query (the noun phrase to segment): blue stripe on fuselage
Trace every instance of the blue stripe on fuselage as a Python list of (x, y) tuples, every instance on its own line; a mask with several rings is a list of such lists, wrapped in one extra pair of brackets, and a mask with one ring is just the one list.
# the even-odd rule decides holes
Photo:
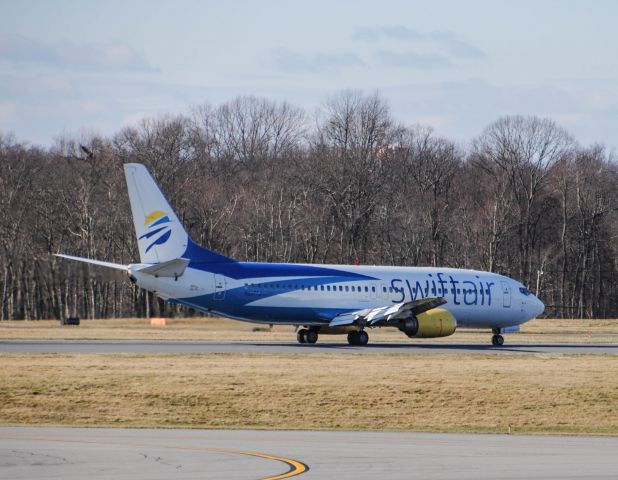
[[(332, 276), (330, 277), (288, 278), (248, 284), (220, 292), (193, 297), (171, 299), (172, 302), (186, 305), (204, 311), (213, 310), (228, 316), (259, 321), (286, 322), (297, 322), (302, 321), (326, 323), (337, 314), (352, 311), (358, 308), (330, 308), (326, 306), (322, 308), (300, 307), (277, 307), (256, 305), (252, 304), (263, 299), (305, 290), (318, 291), (314, 289), (323, 285), (356, 281), (357, 277)], [(216, 296), (225, 294), (223, 299), (217, 299)]]
[(276, 277), (340, 277), (348, 281), (355, 280), (375, 280), (376, 278), (370, 276), (341, 269), (334, 268), (299, 264), (278, 264), (251, 262), (238, 262), (204, 263), (191, 261), (188, 267), (204, 271), (219, 274), (237, 280), (253, 278)]
[(356, 309), (334, 308), (290, 307), (281, 307), (246, 305), (237, 304), (231, 305), (223, 300), (218, 300), (213, 303), (211, 294), (203, 296), (171, 300), (174, 303), (179, 303), (201, 311), (217, 313), (225, 316), (242, 320), (270, 323), (301, 323), (320, 324), (327, 325), (331, 319), (340, 314), (353, 311)]

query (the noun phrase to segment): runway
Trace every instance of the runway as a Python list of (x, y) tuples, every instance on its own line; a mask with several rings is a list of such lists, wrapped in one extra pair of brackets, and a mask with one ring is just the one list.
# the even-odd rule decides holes
[(614, 479), (618, 470), (618, 437), (584, 437), (354, 432), (173, 430), (92, 429), (88, 428), (0, 428), (0, 478), (25, 479), (62, 478), (67, 479), (112, 478), (116, 480), (225, 478), (230, 479), (336, 478), (361, 480), (378, 478), (427, 480), (451, 478), (466, 479)]
[(483, 343), (371, 343), (365, 347), (351, 346), (346, 343), (318, 343), (313, 345), (281, 342), (253, 342), (243, 341), (229, 342), (207, 341), (163, 341), (141, 340), (1, 340), (0, 345), (0, 352), (5, 353), (109, 353), (170, 354), (225, 353), (303, 354), (471, 354), (587, 354), (618, 355), (618, 344), (596, 344), (546, 343), (540, 344), (506, 343), (502, 348)]

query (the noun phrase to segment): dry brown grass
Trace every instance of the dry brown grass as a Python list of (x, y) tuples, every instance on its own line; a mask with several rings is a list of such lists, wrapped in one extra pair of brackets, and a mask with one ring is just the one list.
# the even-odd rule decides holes
[[(56, 321), (0, 321), (0, 339), (139, 339), (162, 340), (197, 340), (230, 341), (236, 340), (257, 341), (295, 341), (294, 327), (276, 326), (271, 329), (266, 325), (253, 324), (218, 318), (193, 318), (169, 319), (166, 327), (151, 327), (146, 319), (82, 320), (80, 327), (62, 326)], [(564, 343), (618, 343), (618, 320), (560, 320), (538, 319), (522, 325), (522, 333), (507, 337), (507, 342), (520, 343), (559, 342)], [(394, 328), (374, 329), (370, 333), (372, 342), (489, 342), (490, 335), (488, 331), (460, 330), (454, 335), (443, 339), (411, 340)], [(320, 336), (320, 342), (345, 342), (345, 336)]]
[(370, 355), (240, 355), (220, 354), (198, 355), (45, 355), (1, 354), (0, 424), (102, 425), (144, 427), (262, 428), (506, 432), (510, 423), (514, 432), (593, 434), (618, 434), (618, 356), (584, 356)]

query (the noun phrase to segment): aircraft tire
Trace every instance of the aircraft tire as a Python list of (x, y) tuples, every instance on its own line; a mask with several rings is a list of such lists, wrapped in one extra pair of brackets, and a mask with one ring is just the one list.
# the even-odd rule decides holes
[(368, 333), (363, 330), (363, 331), (358, 332), (358, 345), (362, 346), (366, 346), (368, 344), (369, 338)]
[(349, 332), (347, 336), (348, 343), (351, 345), (358, 345), (358, 336), (359, 332), (353, 331), (354, 332)]
[(492, 344), (495, 346), (502, 346), (504, 343), (504, 338), (502, 335), (496, 334), (492, 336)]
[(315, 330), (308, 330), (304, 337), (307, 344), (314, 344), (317, 342), (318, 338), (318, 332)]
[(300, 329), (297, 333), (297, 341), (302, 344), (307, 343), (307, 335), (309, 332), (308, 330), (303, 328), (304, 329)]

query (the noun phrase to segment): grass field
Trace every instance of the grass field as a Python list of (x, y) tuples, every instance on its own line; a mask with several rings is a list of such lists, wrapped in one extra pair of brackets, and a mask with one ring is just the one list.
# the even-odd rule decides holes
[[(328, 355), (252, 355), (232, 354), (180, 355), (0, 354), (0, 424), (160, 427), (401, 430), (426, 431), (503, 432), (526, 433), (618, 434), (618, 356), (526, 355), (519, 356), (471, 355), (382, 355), (352, 356), (333, 353)], [(114, 339), (295, 341), (294, 328), (281, 326), (275, 328), (215, 318), (170, 319), (166, 327), (151, 327), (145, 319), (86, 320), (78, 327), (62, 327), (56, 321), (0, 322), (0, 339)], [(618, 343), (618, 320), (541, 320), (525, 323), (521, 333), (507, 336), (507, 342), (591, 342)], [(462, 331), (443, 339), (409, 339), (395, 329), (371, 330), (371, 342), (489, 342), (490, 332)], [(322, 336), (320, 341), (343, 342), (343, 336)]]
[[(195, 318), (169, 319), (166, 327), (151, 327), (146, 319), (83, 320), (79, 327), (62, 326), (56, 321), (0, 321), (0, 339), (144, 339), (177, 340), (216, 340), (225, 341), (238, 340), (261, 341), (295, 341), (294, 327), (276, 326), (271, 329), (267, 326), (217, 318)], [(507, 342), (525, 343), (529, 342), (592, 343), (618, 343), (618, 320), (559, 320), (539, 319), (523, 324), (521, 333), (507, 336)], [(371, 341), (390, 342), (489, 342), (490, 335), (489, 331), (459, 330), (452, 336), (441, 339), (409, 339), (395, 328), (384, 328), (370, 330)], [(345, 342), (345, 336), (328, 336), (322, 335), (319, 342)]]
[(336, 354), (322, 355), (238, 355), (220, 354), (198, 355), (43, 355), (1, 354), (0, 424), (160, 427), (393, 430), (480, 432), (507, 432), (510, 424), (512, 433), (618, 434), (618, 356), (563, 356), (389, 355), (353, 356)]

